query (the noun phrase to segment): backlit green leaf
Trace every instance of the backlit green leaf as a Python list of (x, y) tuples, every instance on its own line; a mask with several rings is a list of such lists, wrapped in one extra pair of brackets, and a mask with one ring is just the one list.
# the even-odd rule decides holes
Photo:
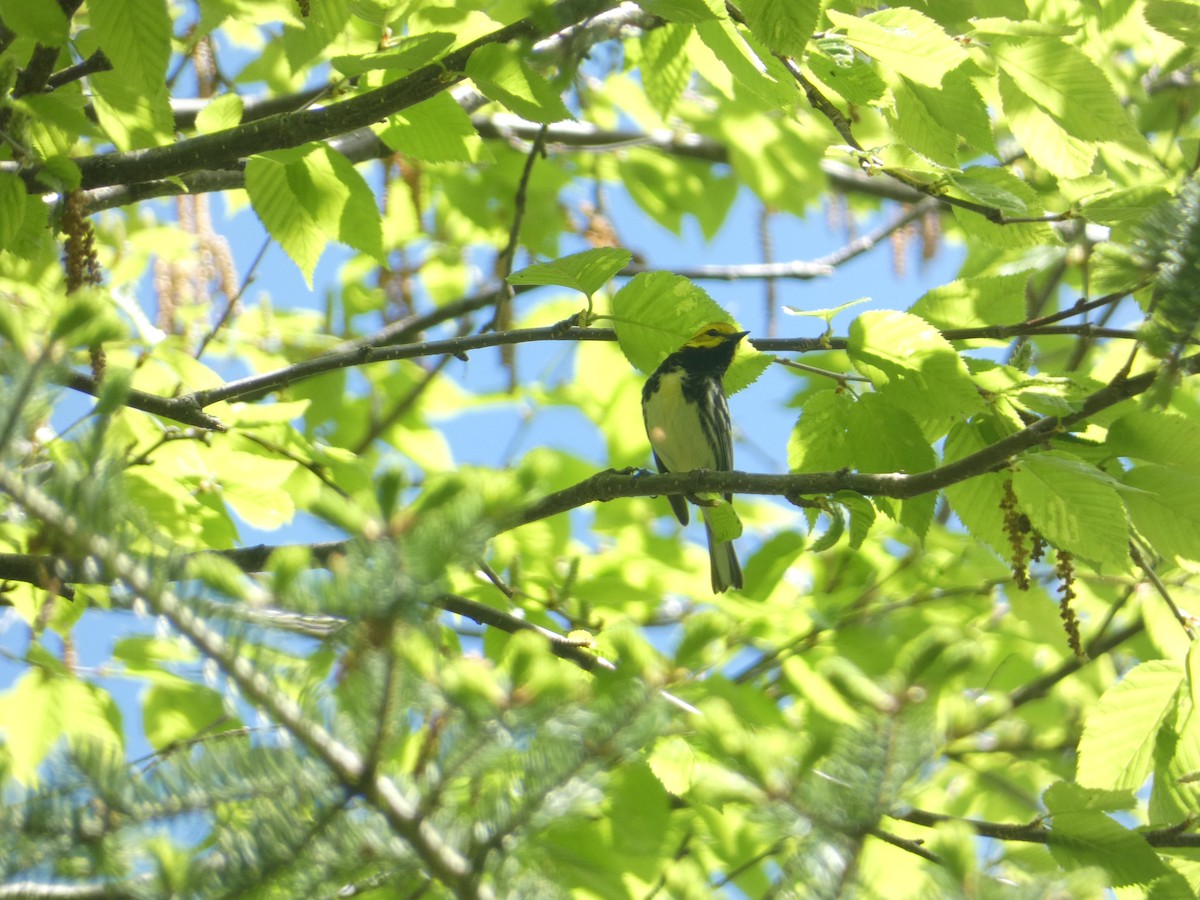
[(1030, 455), (1020, 461), (1013, 474), (1013, 487), (1022, 510), (1029, 518), (1035, 530), (1054, 546), (1096, 566), (1123, 568), (1127, 564), (1129, 535), (1123, 505), (1111, 478), (1077, 457), (1057, 451)]
[(1151, 660), (1137, 666), (1106, 692), (1087, 717), (1079, 746), (1076, 776), (1080, 784), (1098, 788), (1139, 790), (1151, 771), (1158, 729), (1175, 702), (1183, 682), (1183, 670), (1177, 661)]
[(88, 9), (101, 46), (118, 76), (135, 92), (153, 94), (162, 89), (171, 49), (172, 24), (165, 0), (89, 0)]
[(386, 70), (403, 73), (411, 72), (429, 63), (455, 42), (455, 35), (444, 32), (431, 32), (402, 38), (392, 46), (378, 52), (349, 56), (336, 56), (331, 61), (332, 66), (344, 75), (352, 77), (374, 70)]
[(946, 74), (968, 59), (966, 51), (935, 22), (913, 8), (884, 9), (859, 18), (831, 9), (825, 11), (835, 26), (845, 31), (850, 42), (863, 52), (877, 60), (881, 65), (918, 83), (930, 86), (939, 86)]
[(595, 248), (549, 262), (535, 264), (512, 274), (508, 279), (511, 284), (530, 285), (558, 285), (576, 290), (590, 297), (631, 261), (632, 254), (626, 250), (614, 248)]
[(533, 121), (547, 123), (570, 119), (571, 115), (558, 93), (544, 77), (536, 72), (509, 48), (499, 44), (487, 44), (474, 51), (467, 63), (466, 72), (480, 90), (491, 99), (504, 104), (515, 113)]

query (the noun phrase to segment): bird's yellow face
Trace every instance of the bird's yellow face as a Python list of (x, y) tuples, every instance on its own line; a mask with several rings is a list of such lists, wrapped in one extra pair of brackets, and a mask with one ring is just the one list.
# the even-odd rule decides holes
[(740, 331), (733, 325), (727, 322), (714, 322), (705, 326), (683, 346), (698, 349), (711, 348), (719, 346), (730, 341), (738, 341), (748, 333)]

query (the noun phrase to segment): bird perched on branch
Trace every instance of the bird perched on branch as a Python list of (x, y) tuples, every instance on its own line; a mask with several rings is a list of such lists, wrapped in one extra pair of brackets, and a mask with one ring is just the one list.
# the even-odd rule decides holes
[[(696, 470), (732, 470), (732, 427), (723, 381), (739, 342), (748, 334), (725, 322), (714, 322), (705, 326), (694, 337), (664, 360), (646, 382), (641, 397), (645, 425), (659, 472), (684, 472)], [(732, 541), (716, 539), (710, 520), (713, 504), (691, 497), (700, 507), (705, 523), (710, 555), (712, 586), (714, 593), (744, 586), (742, 574)], [(673, 495), (668, 498), (676, 518), (685, 526), (690, 519), (685, 496)], [(731, 503), (732, 496), (726, 493), (724, 500)]]

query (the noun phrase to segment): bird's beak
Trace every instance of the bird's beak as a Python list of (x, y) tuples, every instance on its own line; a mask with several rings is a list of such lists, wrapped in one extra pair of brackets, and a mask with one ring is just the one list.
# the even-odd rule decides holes
[(744, 338), (748, 336), (750, 332), (748, 331), (744, 331), (742, 332), (738, 332), (730, 335), (730, 339), (735, 343), (740, 342)]

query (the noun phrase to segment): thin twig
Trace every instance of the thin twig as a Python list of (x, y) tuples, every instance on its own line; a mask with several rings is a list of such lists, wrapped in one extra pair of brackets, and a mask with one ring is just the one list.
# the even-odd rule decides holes
[[(943, 822), (959, 822), (967, 824), (979, 835), (999, 840), (1045, 844), (1052, 839), (1053, 829), (1044, 825), (1041, 818), (1025, 825), (993, 822), (970, 818), (959, 817), (917, 809), (911, 809), (906, 811), (891, 813), (890, 818), (932, 828)], [(1180, 825), (1148, 830), (1130, 830), (1131, 834), (1141, 837), (1152, 847), (1176, 848), (1200, 848), (1200, 834), (1185, 832), (1185, 828), (1194, 827), (1194, 822), (1186, 821)]]

